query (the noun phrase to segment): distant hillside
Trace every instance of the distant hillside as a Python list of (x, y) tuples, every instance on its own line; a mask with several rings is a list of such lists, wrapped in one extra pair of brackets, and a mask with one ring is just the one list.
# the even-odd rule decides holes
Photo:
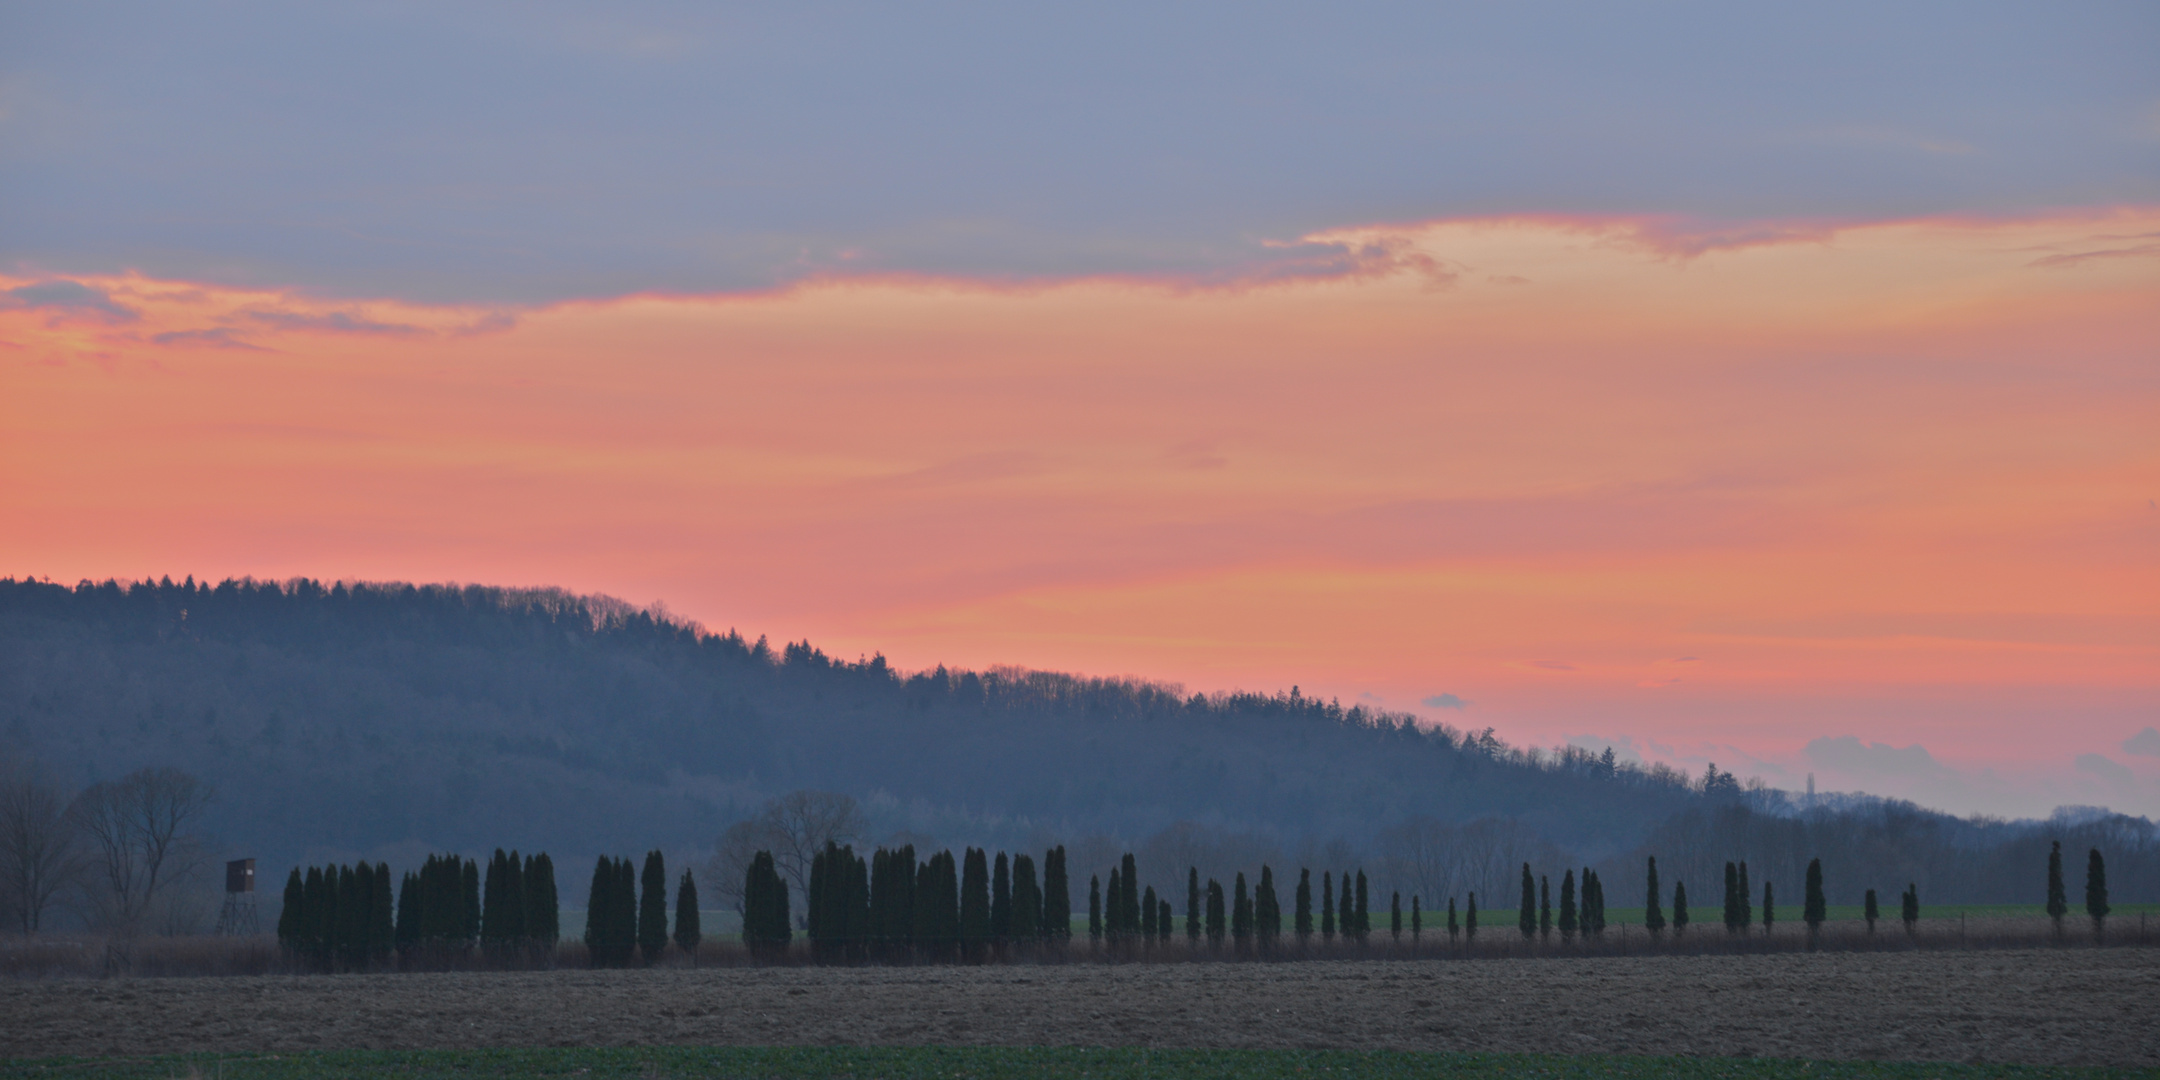
[(60, 585), (0, 580), (0, 737), (81, 784), (150, 763), (174, 763), (214, 782), (220, 794), (215, 828), (229, 844), (285, 860), (313, 851), (364, 851), (402, 843), (472, 851), (501, 844), (575, 852), (699, 847), (767, 795), (801, 786), (841, 791), (865, 800), (878, 827), (930, 833), (944, 843), (1026, 844), (1034, 836), (1107, 832), (1134, 838), (1182, 819), (1289, 843), (1300, 838), (1361, 837), (1417, 814), (1452, 822), (1504, 814), (1576, 852), (1624, 851), (1660, 821), (1704, 797), (1676, 774), (1519, 753), (1491, 739), (1409, 726), (1408, 719), (1288, 694), (1187, 695), (1166, 685), (1015, 670), (897, 673), (883, 659), (838, 663), (805, 642), (777, 650), (597, 597), (476, 587), (247, 582)]

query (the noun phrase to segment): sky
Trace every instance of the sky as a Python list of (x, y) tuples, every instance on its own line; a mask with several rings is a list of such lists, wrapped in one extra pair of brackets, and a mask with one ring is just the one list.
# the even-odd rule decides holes
[(1823, 5), (1764, 12), (1712, 5), (1002, 7), (227, 5), (160, 8), (0, 4), (0, 572), (50, 578), (284, 576), (551, 585), (661, 604), (686, 618), (913, 667), (1004, 664), (1333, 697), (1537, 745), (1613, 745), (1621, 755), (2009, 816), (2083, 803), (2160, 816), (2160, 65), (2160, 10), (2147, 5)]

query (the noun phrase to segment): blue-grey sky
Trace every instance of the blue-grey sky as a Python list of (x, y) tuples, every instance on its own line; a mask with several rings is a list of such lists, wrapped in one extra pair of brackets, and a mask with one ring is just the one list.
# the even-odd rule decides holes
[(2160, 200), (2160, 7), (2149, 2), (1998, 4), (1021, 5), (55, 4), (0, 3), (0, 267), (20, 273), (114, 273), (310, 290), (319, 294), (515, 304), (653, 290), (703, 292), (764, 288), (823, 271), (887, 271), (1016, 278), (1102, 273), (1230, 276), (1274, 243), (1330, 227), (1472, 214), (1661, 214), (1713, 223), (2003, 212)]

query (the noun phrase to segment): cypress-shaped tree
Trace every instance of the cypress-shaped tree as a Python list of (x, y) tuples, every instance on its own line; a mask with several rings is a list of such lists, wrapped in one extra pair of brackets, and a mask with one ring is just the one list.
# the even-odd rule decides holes
[(1457, 909), (1455, 899), (1450, 895), (1448, 903), (1446, 928), (1452, 945), (1458, 937), (1460, 932)]
[(1321, 930), (1323, 940), (1332, 943), (1336, 932), (1336, 925), (1334, 895), (1331, 872), (1324, 871), (1321, 888), (1322, 905)]
[(827, 868), (837, 850), (837, 844), (829, 840), (825, 849), (812, 857), (808, 878), (804, 907), (806, 922), (806, 935), (811, 943), (813, 957), (823, 962), (832, 945), (825, 929), (824, 913), (827, 907), (832, 906), (832, 898), (827, 893)]
[(1901, 919), (1909, 936), (1916, 934), (1918, 920), (1920, 916), (1920, 908), (1916, 884), (1910, 883), (1901, 898)]
[(1474, 892), (1469, 892), (1467, 898), (1464, 925), (1465, 944), (1473, 943), (1478, 928), (1477, 909)]
[(338, 866), (337, 913), (334, 924), (334, 951), (341, 966), (350, 968), (359, 966), (364, 954), (363, 947), (366, 935), (366, 920), (372, 886), (361, 875), (371, 876), (371, 868), (363, 861), (357, 874), (351, 866)]
[(2105, 863), (2102, 855), (2096, 847), (2090, 848), (2085, 893), (2086, 909), (2091, 920), (2096, 940), (2103, 935), (2105, 920), (2110, 913)]
[(1144, 941), (1152, 943), (1158, 934), (1157, 915), (1157, 901), (1154, 888), (1150, 885), (1145, 889), (1141, 902), (1141, 935)]
[(1169, 939), (1173, 922), (1172, 904), (1166, 899), (1158, 899), (1159, 909), (1157, 913), (1159, 937), (1165, 944)]
[(1219, 947), (1225, 935), (1226, 925), (1225, 899), (1223, 889), (1218, 881), (1210, 879), (1207, 884), (1207, 937), (1211, 947)]
[(555, 872), (550, 855), (543, 852), (528, 858), (525, 867), (524, 895), (528, 908), (526, 923), (528, 937), (540, 949), (552, 951), (560, 936), (559, 902)]
[(1684, 882), (1676, 882), (1674, 888), (1671, 925), (1676, 937), (1683, 933), (1690, 920)]
[(500, 909), (505, 896), (501, 882), (505, 852), (499, 848), (494, 852), (486, 869), (483, 884), (482, 920), (480, 937), (483, 945), (492, 949), (499, 946), (504, 926), (504, 920)]
[(1200, 882), (1196, 867), (1189, 867), (1187, 899), (1185, 914), (1185, 931), (1189, 944), (1198, 942), (1202, 931), (1202, 896)]
[(860, 856), (851, 857), (849, 868), (850, 882), (846, 939), (851, 957), (858, 959), (867, 958), (870, 938), (869, 875), (867, 861)]
[(1013, 912), (1011, 920), (1012, 936), (1019, 940), (1033, 940), (1041, 935), (1042, 895), (1037, 881), (1034, 862), (1031, 856), (1023, 853), (1015, 856), (1012, 867), (1013, 880), (1012, 893)]
[(1753, 905), (1747, 863), (1741, 860), (1738, 869), (1738, 929), (1744, 933), (1753, 921)]
[(370, 920), (371, 930), (370, 952), (375, 963), (383, 963), (390, 957), (395, 945), (395, 929), (390, 869), (386, 862), (378, 862), (374, 873)]
[(1823, 920), (1830, 917), (1830, 899), (1823, 895), (1822, 859), (1808, 859), (1807, 870), (1807, 895), (1801, 898), (1800, 921), (1807, 923), (1809, 949), (1815, 948), (1815, 939), (1821, 935)]
[(1661, 906), (1661, 896), (1655, 857), (1649, 856), (1647, 862), (1647, 881), (1645, 915), (1645, 927), (1653, 938), (1660, 936), (1666, 924), (1664, 912)]
[(1420, 941), (1422, 928), (1420, 898), (1417, 894), (1413, 894), (1411, 901), (1410, 926), (1414, 943)]
[(1773, 933), (1775, 919), (1773, 882), (1766, 880), (1764, 885), (1763, 898), (1762, 922), (1767, 936)]
[(1549, 876), (1540, 874), (1538, 882), (1539, 895), (1538, 904), (1538, 932), (1541, 937), (1548, 939), (1553, 928), (1551, 898)]
[(1578, 927), (1574, 870), (1569, 870), (1564, 874), (1561, 890), (1558, 923), (1563, 942), (1572, 942)]
[(1399, 941), (1403, 928), (1403, 912), (1400, 891), (1391, 893), (1391, 911), (1390, 926), (1391, 936), (1394, 940)]
[(663, 955), (668, 940), (666, 875), (663, 854), (655, 848), (649, 852), (643, 865), (636, 937), (638, 948), (646, 965), (651, 965)]
[(1739, 914), (1739, 898), (1741, 886), (1739, 879), (1737, 864), (1728, 860), (1725, 867), (1724, 927), (1729, 933), (1738, 931), (1742, 925)]
[(1601, 877), (1592, 871), (1586, 871), (1588, 882), (1588, 896), (1586, 933), (1593, 936), (1601, 936), (1606, 926), (1605, 913), (1605, 903)]
[(1044, 914), (1045, 936), (1055, 941), (1062, 941), (1070, 937), (1071, 909), (1069, 897), (1066, 850), (1061, 844), (1046, 855), (1046, 872), (1044, 890)]
[(682, 873), (677, 891), (675, 923), (672, 937), (677, 947), (695, 963), (702, 939), (700, 911), (698, 905), (698, 897), (692, 873), (686, 870)]
[(1537, 932), (1536, 883), (1528, 863), (1522, 865), (1521, 878), (1521, 892), (1518, 924), (1520, 933), (1525, 940), (1533, 938)]
[(996, 855), (991, 880), (989, 917), (991, 938), (1000, 942), (1009, 940), (1013, 937), (1011, 872), (1007, 854), (1001, 851)]
[[(586, 925), (582, 939), (588, 950), (588, 963), (594, 967), (610, 966), (609, 940), (615, 877), (612, 857), (602, 855), (597, 860), (589, 890)], [(748, 935), (746, 913), (746, 940)]]
[(625, 856), (618, 860), (615, 884), (616, 896), (614, 903), (617, 920), (613, 928), (613, 945), (616, 951), (618, 966), (627, 966), (636, 961), (640, 932), (640, 909), (638, 893), (638, 871), (632, 860)]
[(532, 936), (526, 924), (527, 904), (524, 895), (524, 876), (520, 854), (514, 850), (506, 855), (502, 886), (507, 893), (503, 901), (503, 939), (506, 944), (522, 943)]
[(966, 956), (971, 962), (980, 960), (991, 935), (989, 874), (988, 861), (984, 849), (970, 847), (965, 849), (959, 904), (959, 937)]
[(461, 948), (469, 948), (478, 935), (480, 919), (480, 882), (477, 864), (474, 860), (466, 859), (462, 861), (460, 880), (463, 898), (462, 916), (457, 937), (457, 945)]
[[(1099, 876), (1091, 875), (1089, 894), (1089, 917), (1088, 928), (1091, 941), (1100, 941), (1105, 933), (1100, 882)], [(1116, 872), (1112, 870), (1113, 878)]]
[(1876, 890), (1870, 888), (1865, 891), (1863, 910), (1864, 919), (1871, 935), (1874, 931), (1880, 916), (1878, 900)]
[(1368, 880), (1361, 868), (1356, 874), (1356, 918), (1355, 931), (1358, 940), (1362, 943), (1371, 932)]
[(1295, 890), (1294, 899), (1294, 931), (1301, 945), (1307, 941), (1313, 933), (1312, 891), (1309, 868), (1301, 868), (1300, 878)]
[(421, 894), (417, 875), (409, 871), (402, 876), (399, 887), (397, 901), (395, 931), (396, 946), (401, 953), (409, 953), (418, 945), (422, 938)]
[(2061, 936), (2063, 929), (2063, 921), (2068, 909), (2060, 841), (2053, 841), (2047, 865), (2046, 898), (2046, 911), (2053, 922), (2056, 935)]
[(1130, 936), (1138, 933), (1140, 913), (1140, 889), (1134, 856), (1127, 852), (1121, 859), (1120, 889), (1115, 893), (1119, 908), (1118, 927), (1121, 934)]
[(1255, 893), (1256, 934), (1263, 946), (1272, 946), (1279, 938), (1281, 930), (1281, 911), (1271, 868), (1263, 863)]
[(1231, 913), (1231, 933), (1238, 947), (1242, 949), (1249, 945), (1254, 933), (1254, 912), (1245, 877), (1241, 871), (1235, 875)]
[(304, 881), (300, 868), (296, 866), (291, 870), (283, 891), (283, 897), (276, 930), (280, 947), (289, 954), (298, 950), (302, 936), (300, 929), (305, 914)]
[(1339, 879), (1340, 891), (1337, 907), (1337, 918), (1338, 932), (1347, 939), (1354, 938), (1357, 932), (1357, 911), (1353, 883), (1348, 871)]
[(1103, 936), (1115, 942), (1121, 935), (1122, 931), (1120, 924), (1123, 909), (1120, 871), (1114, 867), (1110, 871), (1108, 886), (1103, 907)]

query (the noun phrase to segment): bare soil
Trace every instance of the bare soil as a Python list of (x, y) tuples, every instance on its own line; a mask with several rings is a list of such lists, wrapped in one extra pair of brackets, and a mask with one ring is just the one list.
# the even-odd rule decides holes
[(2160, 1066), (2160, 952), (2142, 948), (1347, 962), (1015, 965), (986, 967), (748, 968), (94, 980), (0, 981), (0, 1057), (134, 1055), (164, 1052), (656, 1044), (963, 1044), (1406, 1049), (1708, 1055)]

